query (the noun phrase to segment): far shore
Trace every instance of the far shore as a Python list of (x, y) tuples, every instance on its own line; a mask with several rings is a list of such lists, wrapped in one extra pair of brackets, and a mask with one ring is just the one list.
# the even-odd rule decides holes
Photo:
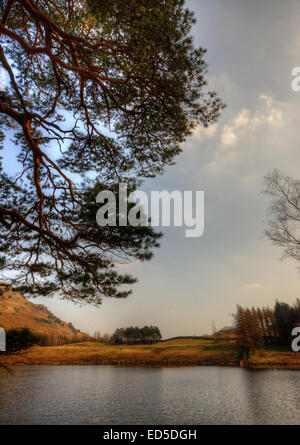
[(178, 337), (178, 338), (147, 345), (116, 345), (92, 342), (79, 343), (60, 346), (52, 346), (44, 347), (36, 346), (15, 355), (1, 357), (2, 361), (10, 366), (27, 365), (93, 365), (163, 367), (204, 366), (229, 366), (242, 367), (255, 370), (264, 369), (300, 369), (300, 353), (295, 353), (291, 351), (272, 347), (259, 350), (246, 361), (240, 360), (238, 347), (235, 342), (222, 339), (200, 338), (188, 338)]

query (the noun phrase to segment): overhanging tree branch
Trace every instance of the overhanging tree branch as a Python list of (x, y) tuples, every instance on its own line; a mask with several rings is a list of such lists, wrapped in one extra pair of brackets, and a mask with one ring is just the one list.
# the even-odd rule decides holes
[(98, 2), (93, 0), (0, 0), (0, 64), (10, 82), (0, 92), (0, 109), (1, 141), (8, 137), (12, 138), (17, 154), (18, 172), (15, 177), (0, 168), (0, 239), (1, 263), (5, 270), (18, 272), (17, 278), (24, 292), (44, 295), (59, 292), (67, 298), (99, 304), (103, 296), (126, 297), (130, 292), (122, 287), (136, 281), (130, 275), (116, 273), (114, 263), (150, 259), (161, 235), (149, 227), (98, 227), (95, 220), (96, 213), (95, 196), (106, 186), (116, 191), (116, 182), (127, 182), (132, 191), (143, 177), (152, 177), (163, 172), (165, 166), (173, 163), (182, 143), (196, 125), (206, 126), (216, 121), (223, 106), (222, 101), (206, 88), (205, 76), (207, 68), (204, 60), (205, 50), (194, 46), (190, 33), (194, 18), (181, 0), (131, 0), (127, 2), (116, 0)]

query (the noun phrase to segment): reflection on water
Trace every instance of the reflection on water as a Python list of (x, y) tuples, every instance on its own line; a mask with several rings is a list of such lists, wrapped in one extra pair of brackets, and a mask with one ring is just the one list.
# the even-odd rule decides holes
[(300, 396), (298, 392), (300, 381), (300, 371), (252, 371), (236, 368), (209, 367), (167, 368), (128, 368), (93, 366), (26, 366), (16, 368), (13, 378), (0, 373), (0, 424), (194, 424), (300, 424)]

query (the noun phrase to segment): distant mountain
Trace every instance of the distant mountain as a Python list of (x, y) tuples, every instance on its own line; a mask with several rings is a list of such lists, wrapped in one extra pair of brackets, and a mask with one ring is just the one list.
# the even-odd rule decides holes
[(235, 327), (233, 326), (224, 326), (224, 327), (219, 330), (222, 331), (223, 331), (235, 329)]
[(237, 334), (236, 335), (236, 330), (234, 326), (226, 326), (222, 328), (219, 331), (214, 334), (214, 336), (220, 339), (221, 338), (228, 339), (232, 338), (232, 339), (236, 338)]
[(74, 328), (72, 324), (61, 320), (49, 311), (46, 306), (39, 304), (35, 304), (26, 299), (21, 293), (14, 291), (10, 285), (6, 283), (0, 283), (0, 326), (6, 330), (14, 328), (27, 327), (38, 333), (50, 335), (53, 334), (59, 336), (70, 337), (81, 333), (80, 330)]

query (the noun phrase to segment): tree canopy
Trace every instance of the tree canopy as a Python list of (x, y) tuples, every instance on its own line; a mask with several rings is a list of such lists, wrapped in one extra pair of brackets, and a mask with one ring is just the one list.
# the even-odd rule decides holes
[(12, 373), (12, 370), (10, 366), (6, 364), (1, 360), (1, 356), (13, 355), (31, 347), (37, 344), (40, 344), (43, 338), (41, 335), (35, 333), (28, 328), (14, 328), (16, 329), (11, 329), (6, 332), (6, 352), (0, 352), (0, 369), (5, 369), (8, 373)]
[(0, 240), (1, 262), (3, 269), (14, 271), (17, 287), (27, 295), (48, 295), (56, 292), (69, 299), (100, 304), (103, 296), (124, 298), (131, 292), (122, 286), (134, 283), (135, 279), (129, 275), (115, 272), (114, 263), (149, 259), (160, 235), (146, 227), (98, 227), (95, 222), (96, 211), (95, 198), (99, 189), (113, 187), (120, 182), (127, 182), (133, 190), (142, 178), (154, 176), (163, 172), (165, 166), (173, 163), (182, 143), (196, 125), (207, 126), (216, 121), (224, 104), (215, 93), (207, 90), (205, 76), (207, 71), (204, 48), (196, 48), (190, 35), (194, 17), (181, 0), (102, 0), (0, 0), (0, 66), (6, 78), (5, 85), (0, 84), (0, 137), (4, 150), (4, 160), (15, 158), (15, 162), (7, 169), (7, 162), (0, 167)]
[(268, 307), (258, 308), (242, 308), (238, 304), (236, 314), (233, 315), (235, 324), (236, 332), (238, 339), (238, 345), (240, 346), (241, 358), (249, 359), (249, 354), (264, 345), (270, 344), (287, 347), (291, 347), (292, 339), (292, 329), (300, 326), (300, 301), (298, 298), (293, 305), (283, 302), (276, 301), (274, 309)]
[(143, 344), (156, 342), (162, 339), (161, 333), (158, 327), (154, 326), (145, 326), (142, 328), (134, 327), (120, 328), (116, 330), (112, 336), (112, 341), (117, 344), (124, 344), (122, 343), (132, 344), (143, 343)]

